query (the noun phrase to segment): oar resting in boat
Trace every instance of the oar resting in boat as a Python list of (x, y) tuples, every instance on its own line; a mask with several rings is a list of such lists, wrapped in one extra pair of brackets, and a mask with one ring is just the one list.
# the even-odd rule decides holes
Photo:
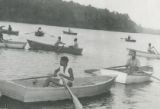
[(75, 108), (76, 109), (83, 109), (83, 107), (79, 100), (78, 99), (68, 86), (64, 79), (62, 78), (61, 78), (63, 82), (64, 85), (70, 94), (72, 98)]

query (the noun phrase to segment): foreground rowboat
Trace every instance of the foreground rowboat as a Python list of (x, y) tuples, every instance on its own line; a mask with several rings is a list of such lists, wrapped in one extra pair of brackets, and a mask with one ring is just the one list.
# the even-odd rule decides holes
[(137, 50), (133, 49), (127, 48), (129, 51), (129, 55), (133, 54), (132, 53), (132, 51), (136, 51), (136, 55), (141, 57), (152, 58), (156, 59), (160, 59), (160, 54), (155, 54), (144, 51)]
[(124, 69), (120, 68), (118, 69), (101, 69), (100, 71), (101, 75), (113, 76), (113, 77), (117, 76), (116, 77), (115, 81), (119, 83), (128, 84), (140, 83), (148, 81), (150, 81), (150, 78), (152, 74), (152, 72), (148, 72), (146, 73), (145, 71), (141, 72), (143, 71), (136, 73), (129, 74), (125, 72), (127, 72), (126, 68)]
[(14, 41), (4, 40), (4, 41), (0, 43), (0, 48), (5, 48), (18, 49), (24, 49), (26, 45), (26, 42), (22, 42)]
[(14, 35), (18, 36), (19, 35), (19, 31), (10, 31), (6, 29), (2, 29), (1, 31), (3, 34)]
[(53, 45), (49, 44), (47, 44), (35, 41), (31, 40), (27, 40), (30, 47), (30, 49), (35, 50), (39, 50), (50, 51), (54, 51), (60, 53), (67, 53), (77, 55), (81, 55), (82, 53), (83, 48), (82, 50), (82, 48), (78, 48), (68, 47), (62, 46), (64, 47), (58, 47), (58, 48)]
[[(17, 100), (24, 102), (29, 102), (48, 101), (54, 101), (58, 100), (71, 99), (71, 97), (68, 91), (63, 87), (42, 87), (45, 79), (47, 78), (38, 78), (40, 79), (36, 79), (36, 83), (34, 83), (35, 81), (35, 79), (28, 79), (12, 80), (1, 80), (0, 83), (0, 89), (2, 93), (2, 95), (4, 95)], [(91, 77), (75, 78), (75, 80), (72, 87), (70, 88), (74, 94), (78, 97), (88, 97), (97, 95), (108, 92), (114, 82), (114, 78), (113, 77), (105, 76), (98, 76), (96, 77)]]

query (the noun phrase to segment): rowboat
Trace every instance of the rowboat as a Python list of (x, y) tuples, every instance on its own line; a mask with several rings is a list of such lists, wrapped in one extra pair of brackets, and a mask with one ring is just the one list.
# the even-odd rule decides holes
[(77, 33), (69, 31), (63, 31), (64, 34), (75, 35), (77, 35)]
[(53, 45), (44, 43), (31, 40), (27, 40), (31, 50), (39, 50), (50, 51), (54, 51), (58, 53), (67, 53), (75, 55), (81, 55), (83, 50), (82, 48), (78, 48), (68, 47), (63, 46), (61, 47), (57, 47)]
[(115, 82), (116, 82), (124, 84), (132, 84), (146, 82), (146, 81), (150, 81), (150, 78), (153, 73), (154, 72), (151, 72), (150, 68), (147, 68), (148, 71), (143, 71), (135, 72), (130, 74), (126, 73), (128, 72), (126, 68), (120, 68), (116, 69), (101, 69), (100, 71), (101, 75), (104, 75), (116, 77)]
[(2, 29), (1, 31), (3, 34), (14, 35), (18, 36), (19, 35), (19, 31), (10, 31), (6, 29)]
[(22, 42), (14, 41), (5, 40), (2, 42), (0, 42), (0, 48), (6, 48), (19, 49), (24, 49), (26, 45), (26, 42)]
[[(50, 101), (55, 101), (60, 100), (71, 99), (71, 97), (67, 89), (63, 87), (55, 87), (51, 86), (47, 87), (43, 87), (44, 82), (46, 78), (45, 76), (44, 78), (28, 79), (10, 80), (1, 80), (0, 83), (0, 89), (2, 93), (2, 97), (4, 95), (17, 100), (24, 102), (31, 102)], [(95, 77), (85, 77), (75, 78), (72, 88), (71, 86), (70, 88), (75, 95), (80, 98), (83, 97), (88, 97), (102, 94), (103, 93), (107, 93), (110, 89), (113, 83), (115, 78), (107, 76), (99, 76)], [(36, 84), (35, 82), (36, 79)]]
[(136, 42), (136, 40), (132, 39), (125, 38), (125, 41), (128, 42)]
[(141, 57), (152, 58), (156, 59), (160, 59), (160, 54), (155, 54), (144, 51), (137, 50), (128, 48), (126, 49), (129, 50), (129, 55), (133, 54), (132, 53), (132, 51), (136, 51), (136, 55)]
[(44, 33), (42, 32), (35, 32), (35, 36), (39, 36), (40, 37), (44, 36)]

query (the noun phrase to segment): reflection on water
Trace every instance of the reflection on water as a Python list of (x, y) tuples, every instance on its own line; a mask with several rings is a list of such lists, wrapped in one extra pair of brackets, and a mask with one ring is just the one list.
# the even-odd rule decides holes
[[(75, 76), (93, 76), (91, 75), (83, 73), (85, 69), (99, 68), (103, 68), (120, 65), (124, 65), (129, 57), (126, 48), (133, 48), (141, 50), (147, 50), (148, 44), (150, 42), (155, 46), (158, 51), (160, 51), (160, 37), (155, 35), (140, 34), (128, 33), (115, 32), (103, 31), (91, 30), (74, 28), (72, 29), (79, 33), (77, 37), (79, 42), (80, 47), (84, 48), (82, 56), (76, 56), (69, 54), (58, 54), (53, 52), (37, 51), (22, 50), (6, 49), (0, 49), (0, 79), (7, 79), (22, 78), (36, 76), (46, 75), (54, 71), (59, 65), (60, 57), (65, 55), (69, 57), (70, 61), (69, 60), (70, 65), (73, 69)], [(80, 99), (84, 106), (93, 109), (144, 109), (159, 109), (160, 105), (159, 103), (160, 101), (160, 82), (153, 79), (151, 82), (140, 84), (127, 85), (117, 84), (114, 85), (109, 93), (94, 97)], [(72, 44), (75, 36), (71, 36), (63, 34), (62, 31), (67, 28), (42, 25), (37, 25), (17, 23), (11, 23), (16, 30), (20, 30), (20, 36), (18, 37), (6, 36), (18, 40), (24, 39), (22, 40), (30, 39), (39, 40), (51, 43), (55, 42), (58, 38), (56, 37), (45, 36), (44, 38), (36, 38), (32, 34), (27, 35), (23, 33), (31, 32), (40, 26), (48, 33), (52, 34), (55, 36), (61, 35), (64, 42), (68, 45)], [(72, 101), (68, 100), (53, 102), (28, 103), (24, 103), (4, 97), (0, 98), (0, 108), (6, 107), (10, 109), (70, 109), (74, 109)], [(160, 60), (147, 59), (140, 57), (141, 65), (150, 65), (154, 67), (154, 76), (159, 77), (160, 79)], [(129, 34), (135, 39), (137, 40), (136, 43), (130, 43), (126, 42), (122, 39), (128, 36)], [(8, 22), (0, 22), (0, 25), (8, 25)]]

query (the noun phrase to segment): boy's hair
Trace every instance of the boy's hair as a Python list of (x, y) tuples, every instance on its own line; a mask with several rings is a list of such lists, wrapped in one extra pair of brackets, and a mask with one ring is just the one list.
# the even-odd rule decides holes
[(60, 60), (67, 62), (67, 64), (69, 60), (68, 57), (64, 56), (60, 58), (62, 59)]

